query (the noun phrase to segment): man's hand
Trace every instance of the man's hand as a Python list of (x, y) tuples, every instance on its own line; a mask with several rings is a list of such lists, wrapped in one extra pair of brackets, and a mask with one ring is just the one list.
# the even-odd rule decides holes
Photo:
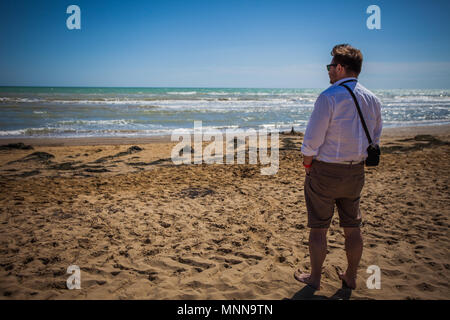
[[(303, 161), (303, 165), (304, 165), (308, 166), (312, 164), (313, 158), (313, 156), (304, 156)], [(306, 175), (309, 175), (310, 173), (311, 168), (309, 167), (305, 167), (305, 171)]]
[(309, 176), (311, 168), (305, 168), (305, 174)]

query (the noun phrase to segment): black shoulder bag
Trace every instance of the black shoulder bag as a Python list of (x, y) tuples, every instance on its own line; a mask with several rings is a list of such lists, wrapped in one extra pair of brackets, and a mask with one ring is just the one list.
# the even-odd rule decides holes
[(371, 138), (369, 133), (358, 102), (353, 92), (348, 86), (344, 85), (344, 83), (352, 81), (357, 81), (355, 80), (347, 80), (338, 85), (340, 85), (344, 87), (348, 90), (352, 97), (355, 103), (360, 118), (366, 135), (369, 143), (369, 145), (367, 149), (367, 153), (368, 155), (365, 161), (365, 165), (368, 166), (378, 166), (380, 159), (380, 155), (381, 153), (380, 148), (378, 144), (373, 144), (373, 142)]

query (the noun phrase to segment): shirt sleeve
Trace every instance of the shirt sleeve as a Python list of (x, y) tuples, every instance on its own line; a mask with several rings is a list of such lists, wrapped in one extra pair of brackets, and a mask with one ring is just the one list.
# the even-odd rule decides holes
[(374, 136), (373, 141), (375, 144), (379, 144), (382, 130), (382, 126), (381, 109), (381, 103), (377, 98), (377, 115), (376, 124), (374, 130)]
[(319, 149), (324, 142), (327, 131), (332, 114), (332, 109), (330, 101), (328, 97), (322, 94), (316, 100), (314, 108), (308, 123), (303, 142), (301, 149), (301, 152), (306, 156), (314, 156), (318, 154)]

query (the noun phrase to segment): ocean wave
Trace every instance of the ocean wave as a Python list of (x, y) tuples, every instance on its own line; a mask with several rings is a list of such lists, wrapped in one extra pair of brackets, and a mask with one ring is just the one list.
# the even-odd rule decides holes
[(24, 136), (41, 135), (45, 135), (57, 133), (59, 134), (68, 133), (73, 133), (77, 131), (75, 130), (67, 129), (51, 128), (47, 127), (44, 127), (40, 128), (30, 128), (15, 130), (10, 130), (0, 131), (0, 136)]
[(184, 91), (179, 92), (175, 91), (170, 91), (172, 92), (167, 92), (167, 94), (176, 95), (194, 95), (198, 93), (196, 91), (192, 91), (182, 92)]
[(423, 126), (442, 125), (446, 125), (450, 124), (450, 119), (443, 119), (425, 120), (421, 120), (419, 121), (411, 119), (410, 121), (405, 121), (387, 120), (383, 120), (383, 127), (390, 127), (419, 126)]
[[(27, 138), (40, 137), (102, 137), (115, 136), (130, 137), (181, 134), (192, 134), (195, 130), (191, 127), (171, 128), (163, 127), (148, 129), (99, 129), (94, 130), (82, 129), (75, 129), (51, 127), (43, 127), (41, 128), (30, 128), (14, 130), (0, 130), (0, 138), (27, 137)], [(288, 122), (265, 123), (255, 126), (223, 125), (221, 126), (202, 126), (202, 133), (226, 132), (228, 130), (235, 132), (244, 131), (250, 128), (257, 130), (271, 130), (284, 131), (289, 130), (293, 127), (297, 130), (304, 131), (307, 124), (307, 120), (302, 121)], [(405, 121), (384, 121), (384, 127), (428, 126), (429, 125), (446, 125), (450, 124), (450, 120), (440, 120)]]
[(124, 125), (136, 123), (137, 120), (133, 119), (114, 119), (112, 120), (63, 120), (56, 122), (56, 124), (63, 125)]
[(283, 97), (275, 96), (271, 97), (263, 95), (260, 96), (266, 98), (261, 98), (257, 96), (248, 95), (239, 97), (222, 95), (224, 96), (207, 98), (209, 96), (194, 97), (187, 99), (181, 95), (179, 98), (159, 96), (151, 98), (129, 99), (131, 98), (94, 98), (90, 99), (82, 98), (68, 98), (64, 99), (51, 97), (41, 98), (28, 98), (6, 97), (0, 98), (0, 103), (3, 104), (9, 103), (24, 104), (35, 104), (42, 105), (42, 104), (59, 105), (130, 105), (150, 107), (158, 107), (158, 103), (191, 103), (214, 102), (218, 103), (225, 102), (252, 102), (256, 103), (267, 102), (287, 102), (285, 103), (294, 102), (301, 103), (306, 102), (311, 103), (315, 102), (316, 97), (307, 97), (291, 96)]
[(29, 103), (34, 103), (43, 101), (42, 99), (36, 98), (19, 98), (13, 97), (15, 98), (5, 97), (0, 97), (0, 102), (4, 102)]
[(133, 136), (138, 135), (158, 135), (169, 134), (174, 130), (169, 128), (157, 129), (138, 130), (130, 129), (111, 129), (89, 130), (82, 130), (54, 128), (28, 128), (26, 129), (14, 130), (10, 130), (0, 131), (0, 138), (23, 137), (85, 137), (108, 136), (113, 136), (122, 135), (126, 136), (131, 135)]

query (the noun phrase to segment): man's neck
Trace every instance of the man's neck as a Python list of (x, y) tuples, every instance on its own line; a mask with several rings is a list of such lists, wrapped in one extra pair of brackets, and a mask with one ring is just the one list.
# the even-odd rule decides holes
[(344, 80), (356, 79), (357, 81), (357, 77), (353, 76), (347, 76), (343, 77), (337, 80), (332, 84), (335, 85), (338, 83), (342, 82)]

